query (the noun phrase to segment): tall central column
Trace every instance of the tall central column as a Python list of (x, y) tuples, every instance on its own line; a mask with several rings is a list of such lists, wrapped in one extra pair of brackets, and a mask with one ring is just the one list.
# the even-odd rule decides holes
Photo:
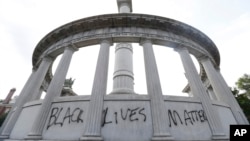
[(134, 81), (133, 72), (133, 55), (132, 57), (133, 50), (132, 45), (129, 43), (119, 43), (121, 44), (117, 44), (115, 51), (115, 67), (113, 77), (113, 93), (117, 94), (118, 93), (123, 94), (134, 93), (134, 88), (133, 86), (134, 84), (133, 79)]
[[(133, 51), (132, 44), (130, 43), (120, 43), (116, 45), (115, 54), (115, 65), (113, 77), (113, 89), (112, 93), (115, 94), (130, 94), (134, 93), (134, 86), (133, 65)], [(128, 13), (132, 12), (132, 7), (131, 0), (117, 0), (118, 7), (119, 11), (119, 13)]]

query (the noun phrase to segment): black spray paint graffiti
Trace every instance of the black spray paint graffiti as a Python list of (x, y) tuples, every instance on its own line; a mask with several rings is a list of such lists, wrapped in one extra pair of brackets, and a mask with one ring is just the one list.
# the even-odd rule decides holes
[(184, 116), (180, 116), (180, 115), (177, 111), (173, 110), (168, 110), (169, 123), (169, 127), (173, 126), (172, 125), (172, 122), (176, 127), (178, 124), (182, 124), (183, 126), (184, 122), (186, 126), (191, 124), (192, 125), (196, 122), (202, 122), (200, 123), (207, 121), (207, 118), (205, 114), (204, 110), (194, 110), (190, 111), (184, 110), (183, 115)]
[(47, 126), (47, 131), (51, 126), (60, 125), (61, 127), (67, 122), (68, 124), (73, 123), (78, 123), (83, 122), (82, 116), (83, 112), (83, 110), (79, 108), (76, 108), (72, 110), (71, 109), (70, 107), (66, 108), (66, 110), (65, 111), (63, 107), (60, 108), (58, 107), (53, 107), (51, 111), (51, 112)]
[(115, 118), (115, 120), (113, 121), (110, 120), (109, 122), (107, 119), (107, 115), (111, 113), (108, 113), (108, 107), (104, 109), (103, 114), (103, 118), (102, 127), (103, 127), (107, 124), (116, 123), (114, 124), (119, 124), (119, 122), (127, 120), (131, 122), (142, 120), (144, 122), (146, 121), (147, 117), (145, 113), (144, 114), (145, 108), (139, 108), (139, 107), (132, 109), (128, 108), (127, 107), (125, 111), (122, 107), (117, 113), (117, 111), (113, 113)]
[[(102, 119), (102, 125), (100, 126), (104, 127), (105, 125), (113, 123), (114, 124), (118, 124), (124, 121), (127, 121), (132, 122), (139, 121), (146, 122), (147, 118), (144, 107), (130, 108), (122, 108), (118, 111), (110, 112), (108, 107), (107, 107), (103, 110)], [(83, 123), (83, 113), (84, 111), (82, 109), (78, 108), (71, 109), (70, 107), (65, 108), (61, 107), (53, 107), (51, 110), (47, 126), (47, 131), (50, 127), (58, 125), (63, 128), (64, 124), (79, 123)], [(169, 127), (181, 125), (192, 125), (199, 122), (202, 123), (208, 120), (207, 119), (205, 112), (202, 110), (194, 110), (190, 111), (184, 110), (182, 114), (179, 113), (175, 110), (171, 110), (169, 109), (168, 111)]]

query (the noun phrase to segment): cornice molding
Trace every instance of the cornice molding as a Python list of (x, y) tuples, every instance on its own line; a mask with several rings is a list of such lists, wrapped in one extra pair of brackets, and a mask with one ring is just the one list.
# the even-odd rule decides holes
[[(72, 35), (79, 33), (90, 31), (96, 31), (93, 29), (103, 29), (107, 28), (108, 29), (112, 28), (139, 27), (146, 28), (149, 30), (157, 30), (165, 32), (169, 32), (177, 35), (182, 36), (198, 44), (202, 47), (212, 56), (218, 66), (220, 61), (219, 51), (213, 42), (205, 34), (198, 30), (184, 23), (171, 19), (152, 15), (138, 14), (122, 13), (117, 14), (111, 14), (101, 15), (85, 18), (71, 22), (60, 27), (54, 30), (49, 33), (39, 42), (34, 51), (33, 56), (33, 65), (35, 65), (43, 53), (47, 51), (47, 49), (55, 43), (63, 39), (65, 40)], [(132, 36), (133, 39), (133, 33), (129, 34), (129, 30), (127, 36)], [(93, 38), (99, 38), (94, 36), (93, 36)], [(113, 42), (117, 42), (114, 39)], [(101, 33), (104, 34), (106, 33)]]

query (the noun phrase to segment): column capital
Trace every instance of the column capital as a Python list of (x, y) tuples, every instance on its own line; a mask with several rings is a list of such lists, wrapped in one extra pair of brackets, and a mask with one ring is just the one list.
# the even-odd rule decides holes
[(53, 57), (52, 57), (48, 55), (44, 56), (46, 57), (43, 57), (42, 61), (51, 62), (54, 60)]
[(112, 39), (101, 39), (100, 42), (100, 44), (105, 43), (109, 44), (111, 47), (113, 44), (113, 43)]
[(119, 43), (116, 45), (115, 52), (116, 52), (120, 49), (125, 48), (123, 49), (127, 49), (130, 50), (133, 54), (133, 49), (131, 43)]
[(215, 70), (220, 70), (219, 66), (217, 65), (216, 64), (216, 63), (207, 56), (203, 56), (198, 58), (199, 62), (201, 62), (203, 64), (205, 62), (209, 61), (213, 66)]
[(189, 52), (187, 48), (183, 46), (178, 46), (172, 49), (177, 52), (185, 51), (188, 51)]
[(202, 56), (198, 58), (197, 59), (201, 62), (203, 62), (209, 60), (209, 57), (207, 56)]
[(69, 44), (66, 48), (65, 46), (65, 50), (70, 50), (74, 52), (74, 51), (78, 51), (79, 50), (77, 46), (73, 43)]
[(37, 66), (33, 66), (32, 68), (32, 72), (35, 72), (36, 71), (38, 67)]
[(51, 55), (48, 55), (44, 56), (44, 57), (39, 59), (38, 63), (34, 66), (33, 65), (32, 72), (33, 72), (37, 70), (40, 64), (44, 61), (49, 63), (53, 61), (54, 60), (53, 57), (49, 56)]
[(142, 38), (144, 39), (141, 39), (139, 44), (142, 46), (143, 46), (143, 44), (147, 43), (151, 43), (152, 45), (152, 40), (147, 38)]

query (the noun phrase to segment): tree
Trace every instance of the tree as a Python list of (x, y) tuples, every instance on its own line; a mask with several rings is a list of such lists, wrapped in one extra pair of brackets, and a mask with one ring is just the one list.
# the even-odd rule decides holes
[(243, 94), (247, 96), (250, 96), (250, 75), (246, 74), (244, 74), (241, 78), (240, 77), (236, 83), (236, 85), (238, 89), (239, 90), (242, 92), (239, 94)]
[(250, 94), (250, 75), (248, 74), (244, 74), (243, 76), (239, 78), (237, 82), (235, 83), (236, 85), (237, 86), (231, 89), (231, 90), (239, 104), (240, 105), (248, 120), (250, 123), (250, 98), (249, 100)]

